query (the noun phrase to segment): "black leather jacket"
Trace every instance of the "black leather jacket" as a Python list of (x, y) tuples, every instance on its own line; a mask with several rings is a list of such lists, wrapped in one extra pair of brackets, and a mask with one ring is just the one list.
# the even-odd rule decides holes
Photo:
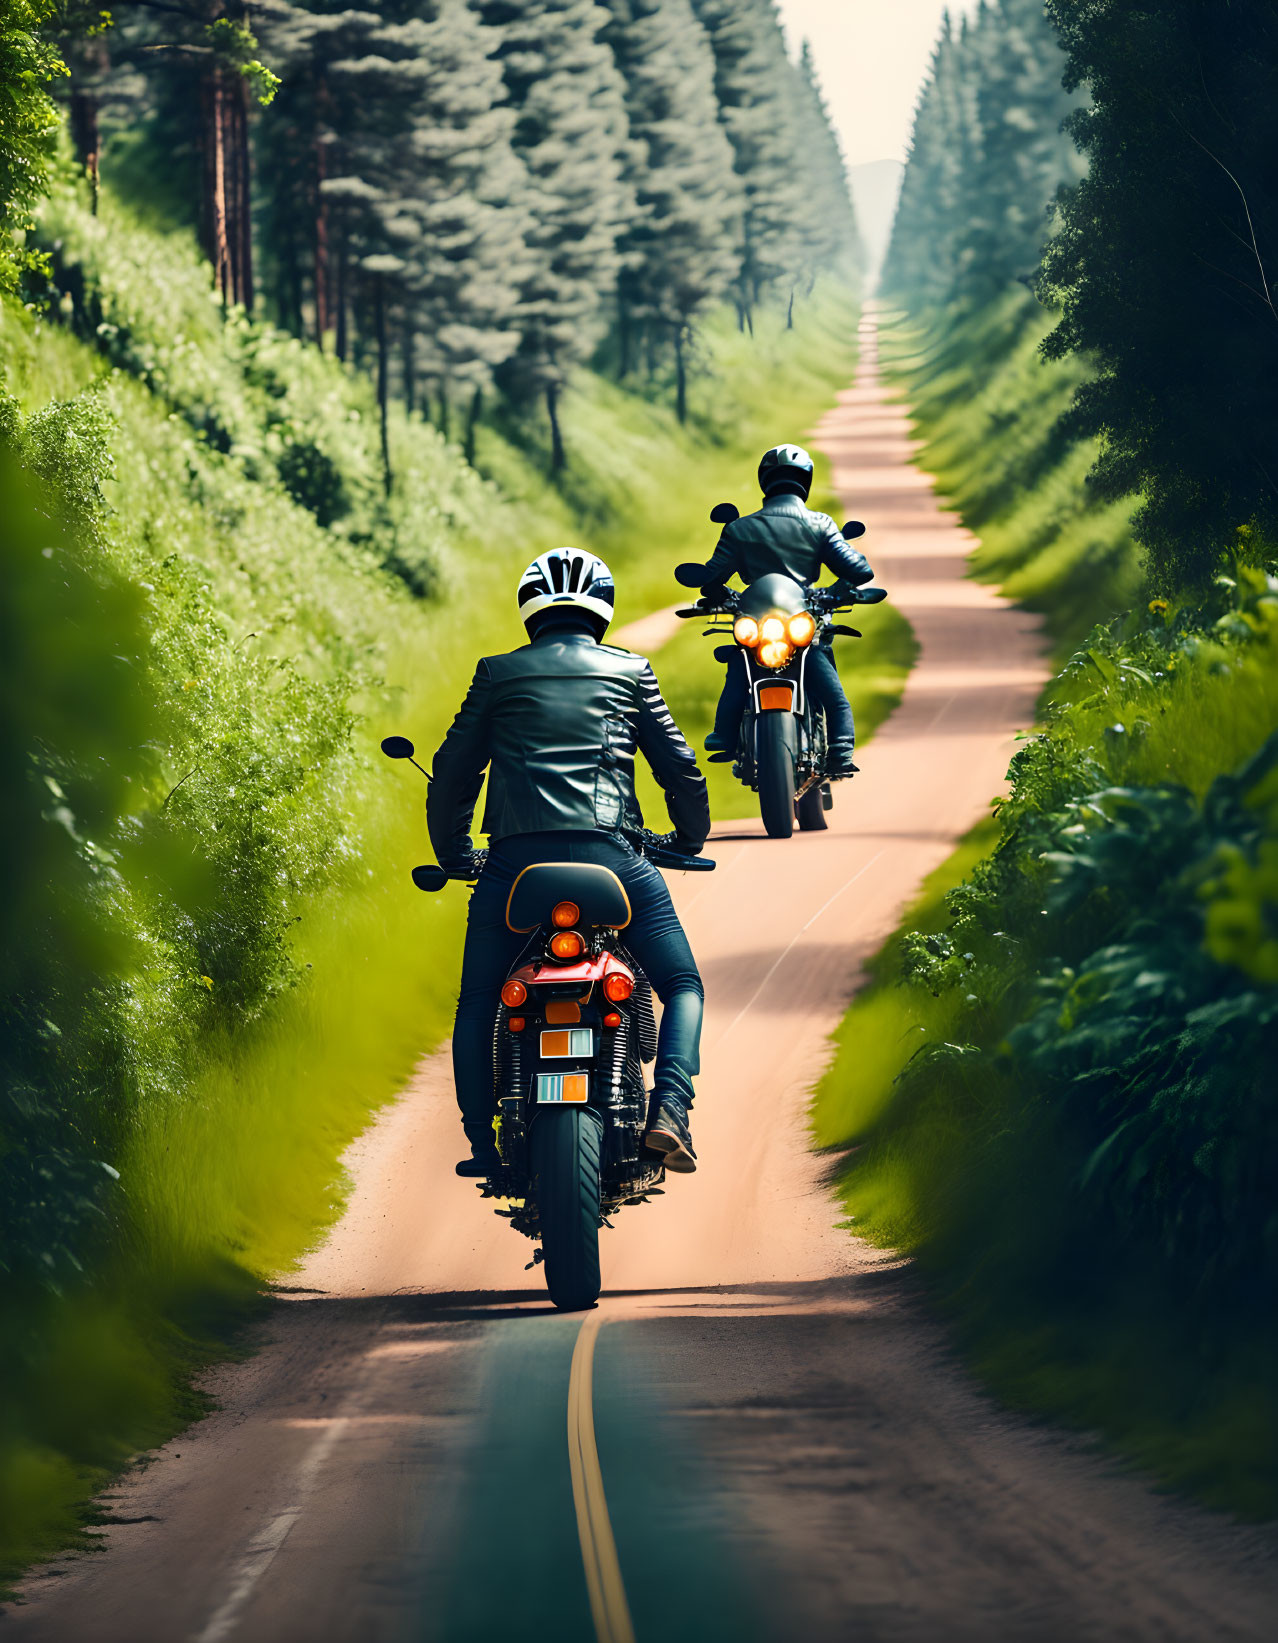
[(849, 545), (830, 516), (810, 510), (796, 494), (782, 493), (765, 498), (761, 510), (726, 524), (705, 572), (704, 588), (721, 585), (735, 573), (745, 586), (768, 574), (781, 573), (807, 585), (816, 584), (824, 567), (853, 587), (872, 580), (873, 573), (864, 555)]
[(585, 629), (556, 627), (514, 652), (481, 659), (462, 707), (434, 759), (426, 805), (430, 839), (442, 866), (464, 860), (471, 850), (470, 828), (486, 765), (491, 767), (482, 831), (494, 841), (514, 834), (571, 829), (633, 831), (644, 825), (634, 788), (634, 754), (643, 752), (665, 792), (670, 817), (681, 840), (699, 847), (709, 834), (710, 820), (706, 786), (693, 754), (669, 713), (647, 659), (597, 642)]

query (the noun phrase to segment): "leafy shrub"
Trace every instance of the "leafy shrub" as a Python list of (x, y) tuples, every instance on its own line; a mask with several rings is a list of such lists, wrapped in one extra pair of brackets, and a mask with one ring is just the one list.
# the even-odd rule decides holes
[(1168, 1477), (1246, 1512), (1271, 1512), (1278, 1503), (1278, 1331), (1278, 1217), (1269, 1180), (1278, 1131), (1272, 1068), (1278, 1049), (1273, 935), (1278, 889), (1278, 586), (1249, 571), (1192, 610), (1158, 602), (1093, 634), (1053, 686), (1042, 730), (1017, 753), (993, 851), (948, 896), (939, 926), (901, 937), (901, 972), (918, 1047), (886, 1071), (893, 1090), (861, 1085), (855, 1059), (841, 1056), (819, 1099), (823, 1139), (860, 1143), (846, 1180), (847, 1198), (872, 1235), (906, 1245), (929, 1270), (996, 1383), (1011, 1394), (1105, 1426)]

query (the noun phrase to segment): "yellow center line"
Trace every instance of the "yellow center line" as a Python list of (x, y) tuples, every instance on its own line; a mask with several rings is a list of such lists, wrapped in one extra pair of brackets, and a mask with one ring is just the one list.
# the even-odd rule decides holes
[(568, 1395), (567, 1430), (572, 1485), (582, 1557), (593, 1621), (598, 1643), (634, 1643), (634, 1633), (605, 1495), (596, 1442), (593, 1411), (593, 1364), (596, 1339), (605, 1319), (597, 1310), (586, 1317), (578, 1334), (571, 1363)]

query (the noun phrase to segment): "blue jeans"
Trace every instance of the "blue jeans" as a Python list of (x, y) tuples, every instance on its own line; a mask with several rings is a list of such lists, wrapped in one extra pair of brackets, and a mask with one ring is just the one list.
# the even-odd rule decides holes
[(607, 866), (621, 878), (631, 905), (632, 918), (623, 938), (663, 1003), (653, 1087), (690, 1105), (697, 1071), (704, 991), (692, 953), (660, 872), (616, 835), (593, 831), (566, 830), (510, 836), (495, 843), (471, 898), (452, 1048), (455, 1086), (467, 1138), (475, 1147), (492, 1145), (493, 1089), (493, 1032), (500, 988), (529, 937), (509, 931), (504, 917), (511, 884), (525, 867), (542, 861), (581, 862)]
[[(825, 715), (828, 743), (845, 743), (850, 751), (855, 742), (853, 715), (840, 679), (831, 648), (827, 645), (816, 645), (810, 650), (806, 670), (806, 683), (813, 702)], [(741, 721), (749, 701), (749, 686), (743, 657), (739, 651), (728, 664), (726, 680), (716, 712), (714, 730), (730, 750), (735, 750), (739, 738)]]

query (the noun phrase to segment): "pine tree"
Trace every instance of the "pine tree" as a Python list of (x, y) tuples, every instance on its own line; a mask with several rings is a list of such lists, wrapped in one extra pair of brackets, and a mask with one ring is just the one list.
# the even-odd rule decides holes
[(1041, 0), (1001, 0), (987, 12), (973, 39), (976, 131), (975, 151), (963, 177), (964, 222), (957, 237), (958, 294), (982, 302), (1014, 280), (1030, 278), (1037, 269), (1048, 230), (1048, 212), (1058, 187), (1077, 181), (1083, 170), (1075, 143), (1061, 127), (1078, 102), (1063, 85), (1064, 58)]
[(775, 284), (791, 287), (803, 263), (801, 229), (806, 209), (796, 89), (774, 0), (694, 0), (695, 9), (710, 39), (716, 62), (716, 93), (745, 196), (735, 293), (742, 322), (745, 326), (765, 291)]
[(843, 268), (851, 278), (860, 270), (863, 254), (841, 149), (834, 131), (817, 76), (810, 45), (804, 41), (797, 67), (797, 126), (799, 149), (805, 168), (807, 196), (800, 229), (804, 270), (809, 288), (818, 270)]
[(622, 241), (623, 265), (619, 288), (620, 374), (629, 372), (637, 327), (671, 341), (676, 362), (676, 407), (680, 421), (686, 420), (686, 349), (693, 322), (706, 305), (726, 292), (737, 271), (735, 249), (743, 203), (732, 148), (718, 117), (714, 88), (714, 57), (688, 0), (605, 0), (614, 20), (605, 32), (622, 76), (633, 147), (629, 179), (637, 193), (638, 213)]
[(954, 30), (946, 17), (918, 109), (882, 285), (912, 303), (938, 306), (954, 300), (982, 303), (1014, 281), (1032, 279), (1049, 229), (1048, 212), (1059, 187), (1077, 180), (1081, 166), (1074, 143), (1061, 127), (1077, 101), (1062, 86), (1064, 57), (1040, 0), (983, 0), (974, 17)]
[(333, 72), (363, 114), (348, 143), (350, 176), (340, 184), (350, 197), (353, 177), (362, 185), (361, 268), (375, 274), (374, 295), (379, 327), (379, 381), (386, 382), (387, 315), (392, 313), (400, 344), (404, 399), (412, 406), (419, 376), (435, 384), (445, 427), (453, 389), (465, 388), (470, 401), (468, 446), (483, 393), (517, 345), (520, 284), (531, 266), (525, 237), (532, 224), (521, 200), (526, 192), (523, 170), (511, 149), (512, 114), (505, 107), (502, 71), (491, 55), (496, 39), (462, 0), (440, 0), (426, 8), (431, 14), (370, 31), (363, 55), (333, 64)]
[(919, 100), (893, 231), (881, 279), (883, 288), (920, 303), (943, 302), (956, 272), (956, 239), (961, 225), (962, 179), (977, 148), (978, 136), (975, 112), (965, 79), (968, 59), (966, 27), (955, 32), (947, 13), (933, 55), (930, 72)]
[(529, 264), (521, 289), (521, 345), (501, 375), (506, 388), (517, 397), (542, 396), (550, 423), (552, 472), (563, 468), (565, 457), (558, 412), (560, 395), (572, 366), (591, 353), (612, 307), (623, 258), (618, 244), (636, 209), (634, 192), (625, 179), (630, 157), (623, 85), (602, 34), (610, 15), (591, 0), (480, 0), (480, 14), (501, 35), (498, 55), (514, 114), (513, 145), (528, 174)]

